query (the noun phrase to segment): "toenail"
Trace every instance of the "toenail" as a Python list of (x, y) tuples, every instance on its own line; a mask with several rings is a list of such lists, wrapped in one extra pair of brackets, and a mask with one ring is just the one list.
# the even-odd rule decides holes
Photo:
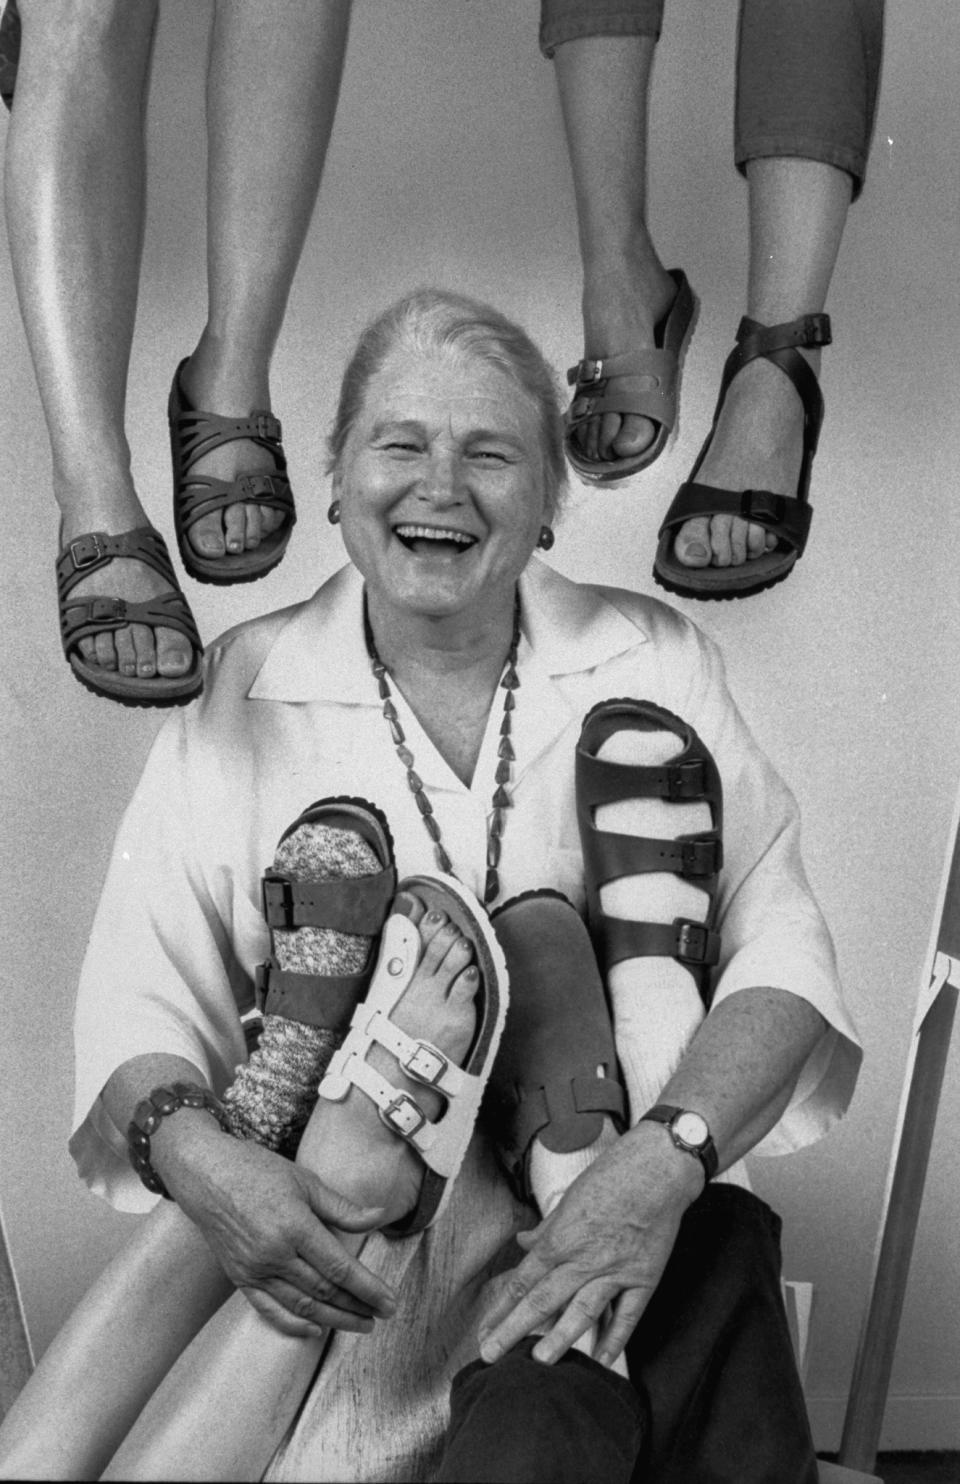
[(686, 550), (686, 555), (701, 558), (706, 558), (709, 554), (708, 549), (702, 544), (698, 542), (694, 542), (687, 545)]
[(152, 675), (154, 671), (154, 665), (149, 662), (142, 662), (139, 666), (139, 673), (142, 675)]
[(427, 913), (425, 921), (429, 923), (440, 923), (444, 918), (444, 914), (437, 910), (433, 910)]
[(392, 976), (398, 976), (404, 971), (404, 962), (400, 957), (395, 957), (388, 961), (387, 966), (387, 972)]
[(463, 977), (473, 982), (479, 977), (479, 972), (477, 966), (473, 965), (469, 965), (463, 972)]
[(134, 664), (129, 662), (123, 664), (122, 668), (123, 674), (132, 675), (136, 673), (136, 668)]
[(242, 550), (243, 544), (240, 540), (231, 538), (227, 543), (229, 551), (238, 552)]

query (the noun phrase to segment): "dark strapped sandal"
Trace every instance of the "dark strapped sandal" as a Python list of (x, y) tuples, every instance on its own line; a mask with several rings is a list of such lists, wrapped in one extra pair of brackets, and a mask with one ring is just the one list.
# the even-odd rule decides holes
[[(809, 502), (810, 479), (825, 408), (816, 375), (797, 347), (819, 348), (831, 344), (830, 317), (817, 313), (769, 328), (745, 317), (737, 330), (737, 344), (726, 360), (712, 426), (688, 480), (679, 489), (660, 528), (658, 549), (653, 571), (656, 581), (670, 592), (697, 599), (730, 599), (751, 595), (784, 581), (805, 549), (813, 512)], [(741, 368), (760, 356), (774, 363), (789, 378), (802, 402), (804, 413), (803, 450), (796, 495), (788, 496), (764, 490), (730, 491), (695, 482), (708, 449), (730, 384)], [(693, 517), (728, 514), (763, 526), (777, 537), (777, 548), (734, 566), (693, 568), (681, 563), (674, 553), (675, 537), (684, 523)]]
[[(720, 935), (714, 930), (719, 874), (722, 864), (722, 786), (714, 760), (691, 726), (670, 712), (648, 701), (629, 698), (604, 701), (593, 707), (585, 719), (576, 752), (576, 800), (585, 873), (589, 927), (604, 976), (617, 962), (645, 956), (672, 957), (689, 970), (706, 1005), (710, 1002), (710, 974), (720, 955)], [(615, 879), (652, 872), (672, 872), (706, 892), (710, 906), (704, 922), (678, 917), (670, 924), (638, 922), (606, 916), (600, 904), (600, 888)], [(675, 803), (708, 802), (712, 823), (711, 830), (659, 840), (598, 829), (593, 812), (600, 806), (637, 798), (658, 798)], [(600, 760), (596, 752), (612, 734), (629, 729), (674, 733), (684, 747), (668, 761), (656, 767)]]
[[(168, 407), (174, 487), (174, 521), (180, 555), (187, 572), (199, 581), (219, 585), (254, 581), (268, 574), (283, 559), (296, 519), (294, 500), (287, 473), (280, 422), (269, 412), (256, 412), (245, 418), (228, 418), (194, 409), (186, 400), (180, 385), (185, 359), (174, 376)], [(205, 516), (235, 504), (250, 502), (283, 512), (285, 519), (275, 532), (263, 538), (255, 550), (207, 558), (195, 551), (186, 536), (195, 523)], [(249, 440), (268, 450), (276, 463), (273, 472), (242, 474), (230, 481), (191, 471), (195, 463), (218, 447), (239, 440)]]
[(626, 1099), (618, 1075), (613, 1032), (604, 989), (588, 931), (573, 905), (561, 893), (546, 889), (524, 893), (502, 904), (490, 918), (504, 952), (512, 992), (503, 1040), (489, 1083), (484, 1115), (511, 1184), (521, 1200), (533, 1201), (529, 1180), (529, 1155), (535, 1138), (553, 1152), (569, 1152), (587, 1147), (599, 1137), (606, 1115), (622, 1133), (626, 1125)]
[[(567, 372), (567, 382), (575, 388), (573, 399), (565, 415), (565, 455), (581, 479), (594, 484), (622, 480), (647, 468), (663, 453), (678, 426), (678, 402), (684, 359), (695, 328), (698, 302), (682, 269), (669, 270), (677, 289), (673, 300), (654, 330), (654, 346), (593, 359), (585, 358)], [(590, 420), (608, 414), (643, 416), (658, 426), (652, 442), (637, 454), (598, 459), (587, 458), (580, 445), (579, 436)]]
[[(130, 707), (164, 707), (185, 704), (201, 693), (203, 684), (201, 669), (202, 645), (193, 615), (180, 588), (163, 538), (150, 525), (112, 536), (102, 532), (88, 533), (71, 541), (57, 559), (56, 570), (61, 636), (65, 655), (77, 679), (92, 693)], [(79, 647), (80, 641), (136, 623), (173, 629), (185, 635), (195, 651), (189, 672), (174, 678), (158, 674), (150, 678), (128, 676), (85, 661)], [(172, 590), (141, 603), (108, 596), (70, 596), (76, 586), (96, 571), (106, 568), (117, 557), (136, 559), (157, 572)]]
[[(261, 887), (263, 915), (272, 932), (313, 926), (370, 938), (364, 969), (349, 975), (318, 975), (280, 969), (273, 954), (255, 971), (256, 1007), (260, 1012), (330, 1030), (346, 1030), (354, 1010), (367, 991), (377, 959), (380, 935), (396, 890), (397, 879), (392, 838), (386, 818), (376, 806), (360, 798), (338, 796), (312, 803), (281, 835), (279, 845), (305, 824), (317, 823), (354, 832), (369, 844), (382, 866), (379, 872), (368, 876), (309, 880), (271, 869), (264, 873)], [(246, 1025), (250, 1013), (242, 1015)]]
[(0, 22), (0, 98), (8, 110), (12, 105), (19, 62), (21, 38), (21, 22), (16, 0), (7, 0)]

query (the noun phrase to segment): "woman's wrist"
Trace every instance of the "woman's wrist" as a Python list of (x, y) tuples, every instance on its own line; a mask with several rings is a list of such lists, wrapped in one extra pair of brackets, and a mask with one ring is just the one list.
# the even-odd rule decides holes
[(217, 1160), (219, 1145), (224, 1136), (224, 1130), (208, 1109), (184, 1105), (167, 1117), (163, 1118), (151, 1138), (150, 1163), (169, 1193), (175, 1200), (178, 1188), (187, 1183), (192, 1183), (196, 1176), (209, 1170), (212, 1162)]
[(707, 1182), (703, 1165), (697, 1156), (677, 1146), (668, 1128), (664, 1124), (653, 1122), (638, 1122), (623, 1138), (630, 1143), (638, 1181), (648, 1190), (651, 1185), (663, 1192), (664, 1198), (676, 1200), (685, 1207), (693, 1203), (702, 1193)]

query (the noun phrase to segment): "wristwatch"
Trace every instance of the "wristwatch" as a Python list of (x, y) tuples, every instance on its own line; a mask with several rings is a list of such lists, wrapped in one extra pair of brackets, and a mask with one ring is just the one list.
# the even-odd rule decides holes
[(718, 1155), (706, 1120), (698, 1113), (673, 1106), (658, 1104), (643, 1114), (639, 1121), (654, 1121), (667, 1126), (676, 1147), (696, 1157), (703, 1166), (707, 1182), (712, 1179), (718, 1169)]

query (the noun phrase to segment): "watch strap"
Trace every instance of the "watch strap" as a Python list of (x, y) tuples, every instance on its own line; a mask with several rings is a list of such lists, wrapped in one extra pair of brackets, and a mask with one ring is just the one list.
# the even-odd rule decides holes
[(716, 1147), (705, 1120), (701, 1114), (696, 1114), (707, 1129), (707, 1137), (703, 1144), (695, 1145), (681, 1138), (675, 1127), (676, 1120), (687, 1112), (694, 1111), (667, 1104), (657, 1104), (642, 1115), (638, 1122), (651, 1121), (660, 1123), (667, 1127), (676, 1147), (698, 1158), (704, 1170), (707, 1183), (717, 1174), (719, 1161)]

